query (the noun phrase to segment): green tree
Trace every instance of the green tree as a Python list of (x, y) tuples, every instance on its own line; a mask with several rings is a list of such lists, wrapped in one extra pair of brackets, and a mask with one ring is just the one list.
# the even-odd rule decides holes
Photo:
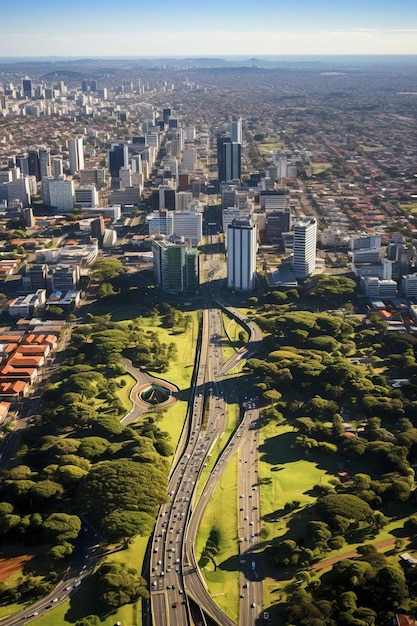
[(98, 596), (103, 605), (109, 610), (116, 609), (126, 604), (135, 602), (140, 598), (147, 598), (149, 594), (146, 588), (146, 581), (136, 574), (136, 570), (128, 567), (126, 563), (104, 563), (99, 569), (97, 573), (97, 584)]
[(100, 258), (94, 262), (91, 266), (90, 271), (91, 275), (95, 278), (100, 282), (104, 282), (112, 279), (126, 272), (125, 268), (120, 260), (111, 258)]

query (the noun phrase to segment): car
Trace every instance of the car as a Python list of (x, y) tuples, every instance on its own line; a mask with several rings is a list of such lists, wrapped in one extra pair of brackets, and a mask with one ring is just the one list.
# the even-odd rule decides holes
[(179, 592), (179, 594), (183, 594), (183, 591), (180, 587)]
[(240, 596), (240, 598), (244, 598), (245, 597), (244, 593), (241, 593)]
[(179, 606), (179, 602), (178, 601), (174, 601), (176, 602), (173, 602), (172, 606), (173, 608), (177, 608)]
[(251, 608), (255, 608), (256, 606), (254, 602), (251, 603)]
[(181, 603), (182, 605), (186, 605), (187, 604), (187, 600), (185, 599), (183, 599)]
[(75, 588), (77, 588), (80, 584), (81, 586), (81, 581), (76, 581), (73, 586)]
[(157, 562), (157, 565), (161, 565), (162, 563), (161, 559), (160, 561), (159, 559)]

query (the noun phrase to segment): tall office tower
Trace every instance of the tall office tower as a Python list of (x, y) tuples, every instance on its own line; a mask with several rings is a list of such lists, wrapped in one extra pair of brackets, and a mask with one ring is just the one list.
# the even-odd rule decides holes
[(176, 211), (187, 211), (191, 207), (193, 200), (192, 193), (188, 191), (179, 191), (176, 195)]
[(174, 235), (168, 239), (155, 240), (152, 244), (153, 260), (155, 274), (158, 286), (164, 291), (170, 293), (180, 293), (184, 291), (194, 291), (198, 288), (199, 282), (199, 255), (198, 250), (189, 247), (179, 238)]
[(234, 220), (248, 220), (252, 218), (253, 214), (253, 208), (248, 208), (243, 210), (236, 207), (231, 207), (227, 208), (222, 208), (222, 227), (224, 234), (224, 241), (225, 249), (227, 252), (228, 242), (228, 228)]
[(29, 162), (28, 155), (26, 154), (22, 154), (20, 155), (16, 155), (15, 159), (17, 168), (20, 168), (20, 172), (22, 176), (27, 175), (29, 175)]
[(84, 169), (84, 155), (83, 138), (81, 137), (69, 139), (68, 144), (69, 151), (70, 173), (73, 174), (80, 171), (82, 169)]
[(277, 177), (276, 175), (277, 180), (279, 180), (283, 178), (288, 178), (288, 159), (286, 154), (274, 154), (274, 162), (277, 167)]
[(85, 93), (87, 92), (89, 88), (87, 80), (83, 80), (81, 85), (81, 89), (83, 93)]
[(170, 116), (171, 116), (171, 108), (164, 108), (162, 112), (163, 116), (163, 120), (164, 124), (168, 125)]
[(141, 154), (136, 155), (132, 156), (131, 163), (132, 173), (135, 173), (142, 174), (142, 158)]
[(302, 280), (313, 274), (315, 270), (316, 256), (317, 223), (315, 218), (311, 217), (305, 217), (299, 219), (294, 225), (294, 232), (293, 255), (292, 267), (296, 278)]
[(165, 186), (160, 186), (158, 190), (158, 209), (176, 210), (176, 193), (175, 189)]
[(27, 208), (23, 208), (22, 214), (25, 227), (29, 228), (33, 228), (35, 225), (35, 219), (33, 213), (33, 209), (30, 207), (25, 207)]
[(173, 230), (175, 234), (183, 238), (187, 242), (197, 246), (202, 242), (202, 212), (197, 212), (194, 207), (194, 210), (186, 211), (175, 211), (173, 215)]
[(56, 157), (52, 159), (52, 174), (53, 178), (58, 178), (63, 175), (63, 161), (61, 157)]
[(113, 143), (108, 151), (109, 171), (112, 178), (119, 178), (119, 172), (120, 168), (124, 167), (128, 167), (128, 145), (121, 143)]
[(241, 178), (241, 144), (233, 142), (231, 142), (230, 138), (217, 138), (218, 181), (222, 182)]
[(236, 143), (242, 144), (242, 137), (243, 139), (242, 130), (242, 118), (238, 118), (236, 121), (232, 121), (231, 123), (230, 130), (230, 134), (231, 142)]
[(91, 80), (90, 86), (90, 90), (94, 92), (97, 92), (98, 87), (97, 86), (97, 81), (95, 80)]
[(18, 201), (20, 203), (24, 206), (28, 206), (31, 202), (30, 184), (28, 175), (20, 178), (7, 183), (7, 197), (9, 204), (14, 201)]
[(239, 220), (235, 219), (228, 227), (227, 237), (228, 241), (227, 258), (227, 284), (228, 288), (238, 291), (250, 291), (255, 288), (256, 271), (257, 231), (256, 226), (252, 219), (244, 220)]
[(290, 231), (292, 227), (292, 214), (289, 206), (282, 209), (272, 210), (266, 211), (265, 239), (267, 243), (282, 243), (282, 237), (283, 233)]
[(51, 168), (50, 149), (45, 147), (41, 147), (43, 148), (39, 148), (39, 165), (40, 179), (47, 177), (51, 175)]
[(132, 172), (130, 168), (131, 167), (122, 167), (119, 171), (120, 187), (121, 189), (132, 186)]
[(22, 80), (22, 89), (24, 98), (31, 98), (33, 89), (32, 86), (32, 82), (31, 80), (26, 78)]
[(186, 142), (194, 142), (194, 141), (196, 137), (196, 131), (195, 127), (188, 126), (184, 128), (184, 137)]
[(41, 181), (40, 170), (39, 153), (38, 149), (30, 149), (28, 152), (28, 165), (29, 175), (35, 176), (37, 182)]
[(58, 178), (47, 178), (42, 180), (42, 196), (44, 204), (55, 208), (61, 211), (68, 212), (73, 210), (75, 202), (75, 197), (74, 180), (66, 180), (64, 176)]
[(148, 225), (150, 235), (154, 235), (158, 236), (163, 235), (173, 235), (174, 232), (173, 227), (173, 212), (162, 209), (160, 211), (151, 213), (146, 218)]
[(183, 152), (183, 166), (184, 170), (188, 172), (192, 172), (196, 169), (197, 157), (197, 152), (195, 146), (191, 145), (186, 145), (186, 146)]

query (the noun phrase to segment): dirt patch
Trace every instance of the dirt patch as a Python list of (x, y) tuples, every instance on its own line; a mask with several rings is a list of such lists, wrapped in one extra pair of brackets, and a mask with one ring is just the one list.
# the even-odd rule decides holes
[(34, 558), (35, 554), (21, 553), (21, 549), (17, 548), (9, 547), (1, 550), (0, 567), (0, 582), (4, 582), (10, 575), (17, 571), (21, 569), (22, 565), (27, 562)]

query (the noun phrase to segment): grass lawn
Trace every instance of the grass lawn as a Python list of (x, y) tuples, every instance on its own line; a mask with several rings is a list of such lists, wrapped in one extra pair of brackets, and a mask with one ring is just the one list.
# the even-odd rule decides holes
[(221, 478), (203, 516), (198, 533), (195, 552), (198, 560), (212, 530), (216, 531), (219, 538), (219, 551), (215, 558), (217, 566), (216, 570), (211, 562), (201, 570), (208, 588), (209, 593), (219, 607), (232, 619), (237, 621), (238, 617), (239, 591), (239, 553), (238, 540), (236, 532), (237, 524), (237, 455), (234, 455)]
[(224, 433), (221, 438), (216, 441), (211, 451), (206, 465), (202, 471), (197, 485), (196, 492), (197, 496), (200, 494), (217, 460), (223, 451), (224, 448), (231, 435), (237, 427), (239, 414), (239, 407), (237, 403), (237, 388), (234, 380), (232, 379), (224, 383), (224, 388), (225, 398), (227, 402), (226, 425)]
[[(159, 425), (162, 430), (169, 433), (174, 448), (177, 444), (182, 430), (187, 409), (187, 404), (190, 394), (190, 384), (194, 366), (195, 346), (198, 330), (198, 312), (190, 312), (192, 322), (184, 332), (176, 333), (174, 329), (169, 329), (157, 324), (152, 324), (152, 318), (141, 318), (140, 323), (151, 331), (157, 332), (162, 343), (175, 343), (178, 351), (178, 359), (169, 363), (168, 370), (162, 373), (149, 371), (151, 375), (171, 382), (180, 388), (180, 400), (174, 405), (166, 410), (162, 410)], [(151, 413), (152, 409), (148, 413), (144, 413), (140, 419), (146, 419), (147, 415)]]
[[(129, 397), (130, 392), (136, 382), (134, 378), (129, 374), (125, 374), (127, 375), (120, 376), (115, 379), (117, 386), (116, 394), (117, 398), (121, 401), (127, 413), (132, 409), (132, 403)], [(125, 381), (123, 386), (121, 386), (122, 381)]]
[(405, 203), (399, 203), (399, 206), (401, 210), (405, 213), (412, 214), (410, 215), (416, 216), (417, 214), (417, 202), (409, 202)]
[(261, 153), (269, 151), (283, 150), (285, 149), (285, 145), (284, 141), (280, 139), (277, 135), (270, 135), (258, 143), (257, 141), (258, 148)]
[(331, 163), (325, 162), (321, 163), (312, 163), (312, 173), (315, 174), (319, 174), (329, 169), (332, 167)]

